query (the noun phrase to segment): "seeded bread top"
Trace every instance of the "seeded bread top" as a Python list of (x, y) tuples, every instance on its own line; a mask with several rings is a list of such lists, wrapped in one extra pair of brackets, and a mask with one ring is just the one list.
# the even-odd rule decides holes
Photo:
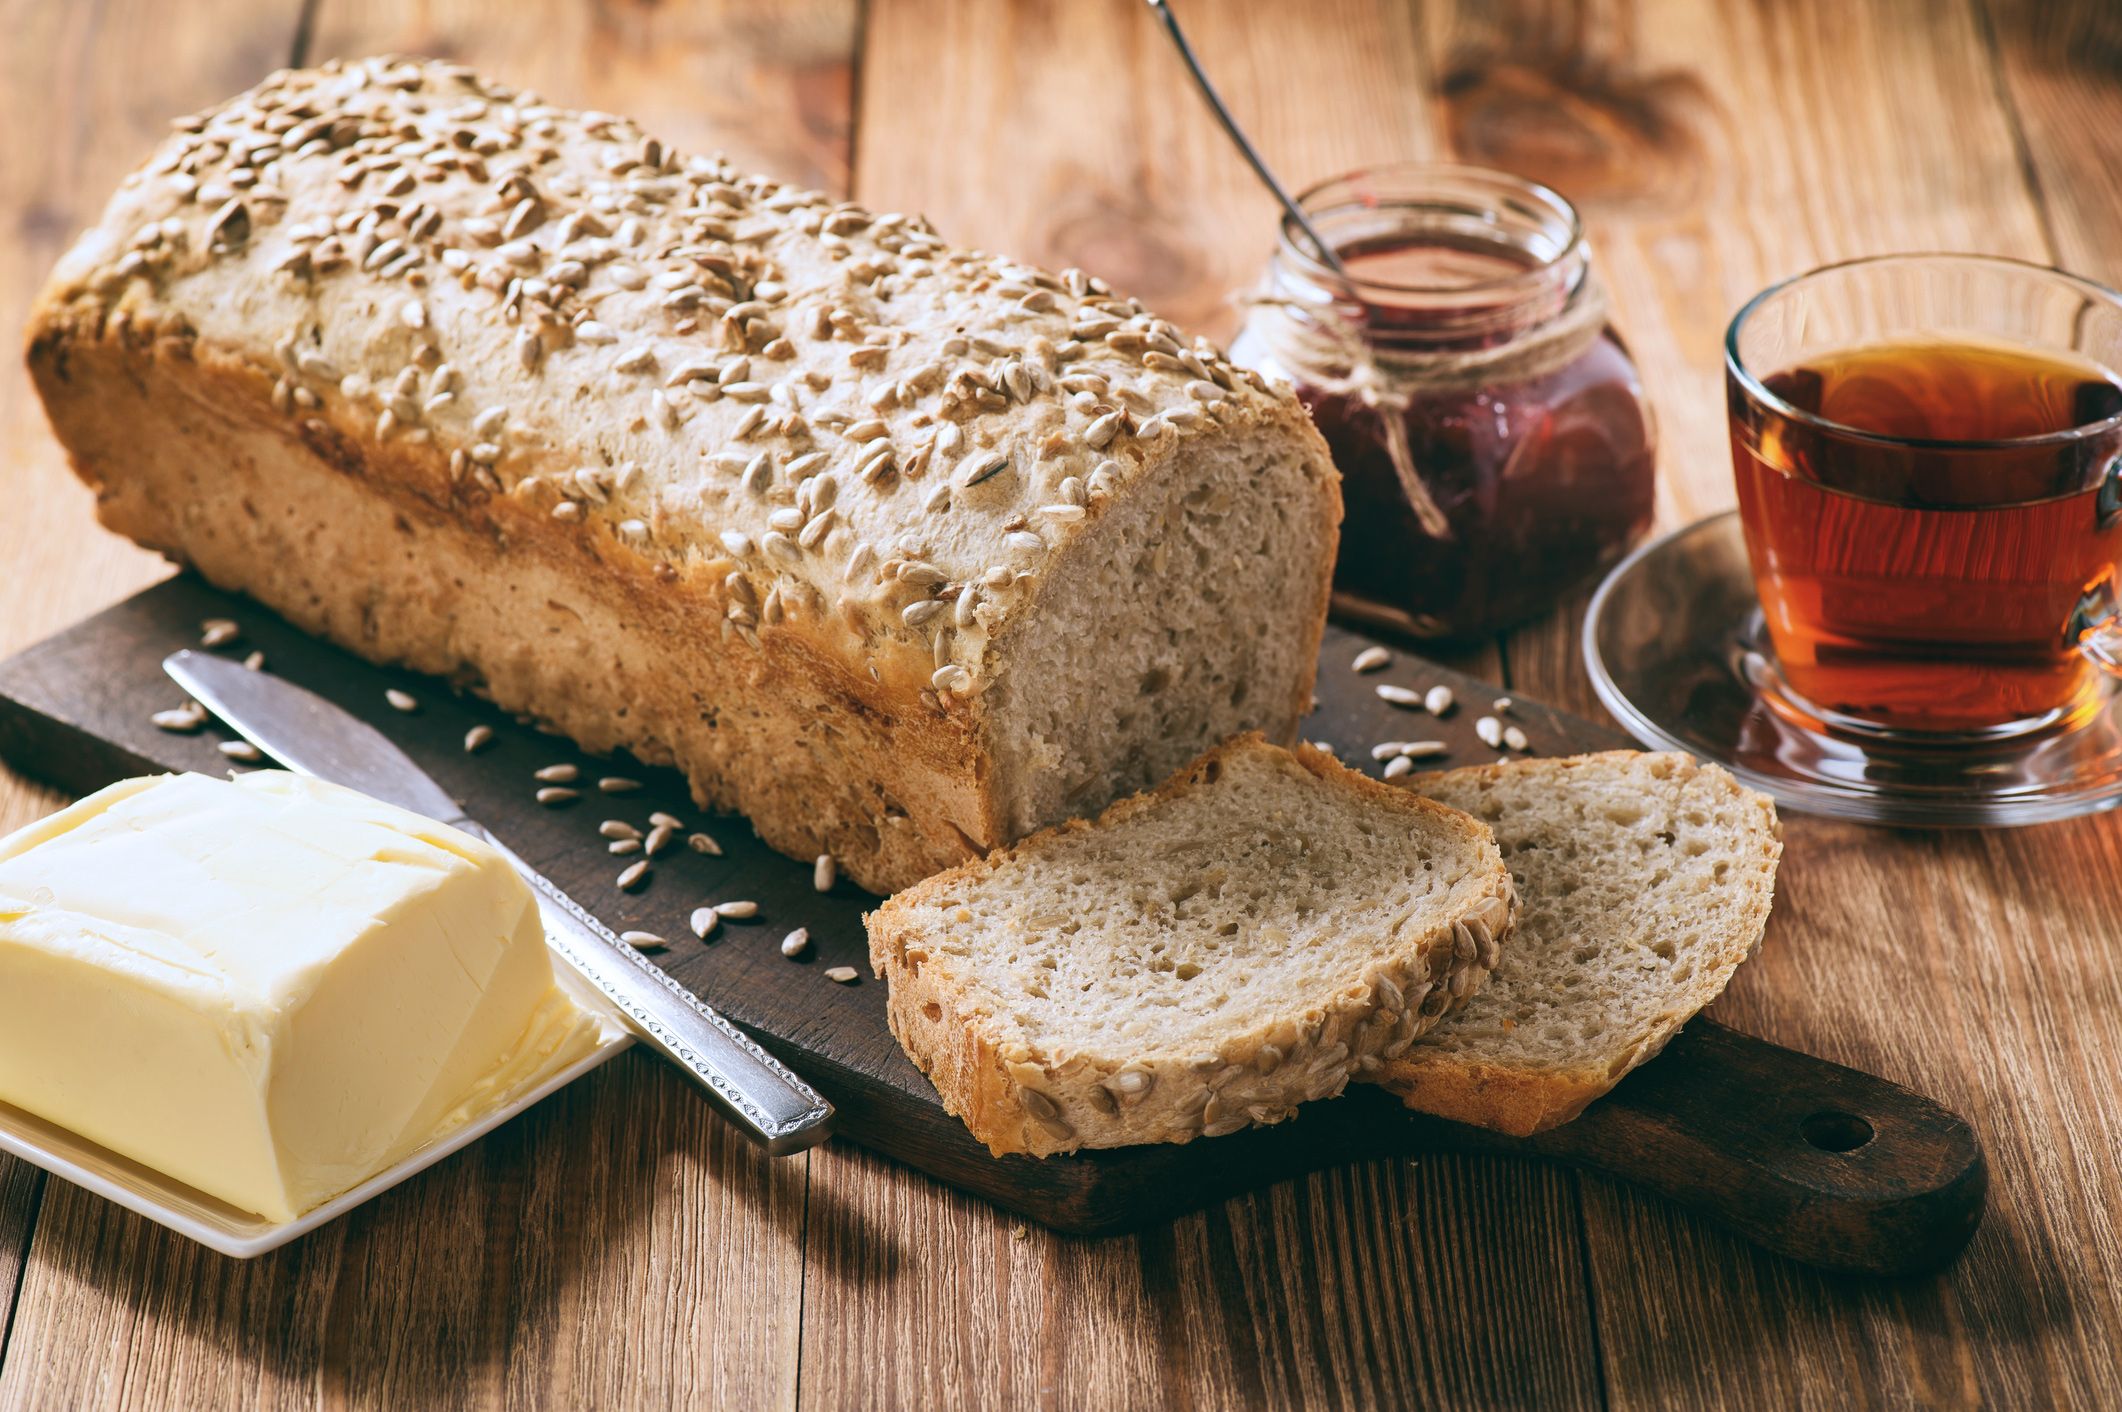
[(1051, 558), (1175, 445), (1223, 426), (1273, 425), (1315, 440), (1294, 400), (1078, 270), (1054, 275), (998, 257), (945, 246), (920, 217), (878, 212), (673, 152), (620, 117), (567, 111), (451, 64), (390, 57), (280, 74), (223, 106), (185, 120), (63, 262), (44, 298), (46, 313), (112, 317), (208, 340), (263, 369), (285, 414), (372, 436), (417, 493), (439, 502), (494, 501), (554, 520), (606, 557), (709, 583), (736, 633), (788, 618), (842, 619), (869, 658), (917, 662), (941, 706), (983, 687), (991, 641), (1034, 592)]

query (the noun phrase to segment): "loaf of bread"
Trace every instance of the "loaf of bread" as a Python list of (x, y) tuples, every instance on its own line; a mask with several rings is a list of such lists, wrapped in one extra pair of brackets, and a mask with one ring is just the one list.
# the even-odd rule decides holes
[(936, 1085), (944, 1104), (999, 1156), (1214, 1137), (1289, 1117), (1298, 1103), (1340, 1094), (1352, 1075), (1373, 1074), (1477, 990), (1509, 946), (1513, 887), (1489, 831), (1471, 818), (1357, 773), (1307, 745), (1290, 754), (1250, 734), (1207, 754), (1158, 790), (1113, 804), (1095, 823), (1075, 820), (935, 877), (889, 900), (866, 919), (873, 967), (889, 984), (887, 1013), (895, 1036)]
[(919, 217), (874, 211), (671, 151), (619, 117), (566, 111), (453, 65), (389, 58), (282, 74), (177, 129), (64, 259), (35, 308), (27, 351), (36, 386), (105, 523), (367, 657), (450, 677), (599, 751), (619, 748), (684, 770), (702, 804), (745, 812), (771, 845), (802, 858), (830, 852), (859, 884), (882, 892), (1165, 777), (1211, 744), (1251, 727), (1286, 740), (1308, 701), (1341, 510), (1335, 470), (1300, 404), (1078, 270), (1058, 275), (943, 243)]
[(1521, 1136), (1566, 1122), (1660, 1050), (1685, 1023), (1722, 992), (1736, 968), (1756, 951), (1770, 911), (1782, 842), (1770, 798), (1742, 786), (1726, 771), (1680, 754), (1615, 751), (1557, 760), (1527, 760), (1413, 777), (1411, 788), (1490, 824), (1516, 884), (1523, 911), (1490, 983), (1429, 1036), (1370, 1075), (1415, 1109)]

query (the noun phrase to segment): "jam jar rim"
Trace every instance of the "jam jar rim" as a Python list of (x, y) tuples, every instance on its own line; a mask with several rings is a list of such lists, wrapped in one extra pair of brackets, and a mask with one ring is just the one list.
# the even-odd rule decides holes
[[(1333, 270), (1311, 249), (1309, 239), (1299, 239), (1295, 219), (1286, 212), (1278, 219), (1278, 256), (1290, 259), (1305, 280), (1323, 288), (1339, 288), (1360, 299), (1361, 290), (1373, 290), (1388, 294), (1480, 297), (1515, 290), (1533, 290), (1551, 281), (1556, 271), (1585, 256), (1588, 243), (1581, 214), (1572, 202), (1548, 185), (1498, 169), (1469, 163), (1406, 161), (1366, 165), (1324, 179), (1298, 192), (1294, 199), (1307, 216), (1319, 216), (1327, 209), (1314, 204), (1319, 197), (1359, 181), (1396, 177), (1417, 177), (1433, 181), (1467, 181), (1509, 196), (1529, 197), (1546, 205), (1562, 227), (1561, 241), (1551, 253), (1540, 254), (1525, 269), (1492, 278), (1448, 283), (1425, 283), (1348, 277)], [(1412, 192), (1404, 198), (1410, 204), (1423, 198)]]
[(1820, 265), (1775, 281), (1748, 298), (1728, 323), (1723, 348), (1726, 372), (1748, 396), (1782, 418), (1844, 439), (1881, 447), (1926, 451), (2006, 451), (2060, 446), (2094, 439), (2122, 428), (2122, 412), (2077, 427), (2017, 437), (1960, 439), (1897, 436), (1860, 428), (1799, 408), (1771, 390), (1749, 365), (1738, 347), (1742, 327), (1767, 300), (1815, 278), (1869, 267), (1936, 261), (1992, 266), (2009, 273), (2029, 273), (2047, 276), (2077, 289), (2082, 296), (2122, 312), (2122, 293), (2061, 268), (2012, 257), (1973, 252), (1919, 251), (1867, 255)]

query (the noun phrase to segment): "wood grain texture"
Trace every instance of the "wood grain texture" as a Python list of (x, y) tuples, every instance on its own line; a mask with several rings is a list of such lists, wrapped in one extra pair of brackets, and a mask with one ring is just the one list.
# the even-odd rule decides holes
[[(2103, 878), (2122, 835), (2114, 818), (1980, 835), (1895, 833), (1788, 815), (1777, 907), (1760, 954), (1714, 1012), (1740, 1028), (1908, 1083), (1969, 1115), (1988, 1149), (1993, 1171), (1989, 1214), (1968, 1255), (1941, 1278), (1892, 1284), (1835, 1279), (1762, 1256), (1598, 1178), (1584, 1178), (1583, 1208), (1610, 1399), (1626, 1407), (2094, 1405), (2122, 1394), (2104, 1331), (2115, 1330), (2122, 1252), (2108, 1212), (2122, 1199), (2122, 1120), (2102, 1078), (2122, 1064), (2122, 999), (2111, 957), (2116, 923)], [(1489, 82), (1484, 57), (1531, 45), (1584, 134), (1568, 156), (1605, 175), (1583, 204), (1661, 418), (1667, 526), (1731, 503), (1721, 388), (1721, 326), (1754, 287), (1830, 260), (1895, 249), (1970, 249), (2114, 270), (2114, 206), (2100, 227), (2042, 197), (2069, 184), (2073, 203), (2122, 200), (2085, 118), (2122, 100), (2111, 30), (2089, 7), (2024, 5), (1994, 19), (1973, 8), (1916, 4), (1737, 3), (1568, 6), (1520, 4), (1428, 11), (1458, 136), (1507, 166), (1537, 162), (1542, 137), (1513, 110), (1513, 84)], [(1578, 649), (1585, 594), (1510, 640), (1505, 653), (1510, 682), (1569, 708), (1597, 715)]]
[(565, 106), (622, 112), (665, 141), (691, 153), (727, 152), (737, 164), (837, 193), (846, 191), (852, 150), (852, 77), (858, 22), (858, 0), (706, 0), (676, 5), (647, 0), (440, 0), (317, 0), (306, 62), (393, 52), (417, 53), (471, 64)]
[[(0, 329), (20, 330), (37, 287), (69, 241), (95, 218), (119, 177), (144, 157), (172, 117), (225, 95), (287, 59), (299, 11), (295, 1), (208, 0), (180, 9), (130, 1), (94, 6), (0, 0), (0, 126), (17, 135), (0, 175)], [(0, 656), (153, 579), (161, 570), (157, 559), (94, 528), (88, 494), (67, 470), (19, 360), (10, 356), (0, 368), (0, 482), (9, 503), (0, 524)], [(0, 1353), (6, 1348), (43, 1183), (40, 1174), (0, 1155)], [(0, 832), (9, 831), (63, 802), (49, 791), (0, 772)]]

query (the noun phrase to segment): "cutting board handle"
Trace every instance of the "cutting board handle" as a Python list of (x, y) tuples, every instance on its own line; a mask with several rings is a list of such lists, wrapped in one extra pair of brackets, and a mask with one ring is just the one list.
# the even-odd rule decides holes
[(1922, 1095), (1886, 1080), (1753, 1038), (1698, 1017), (1665, 1050), (1574, 1121), (1531, 1138), (1526, 1144), (1548, 1157), (1603, 1172), (1687, 1206), (1767, 1248), (1827, 1270), (1897, 1276), (1933, 1269), (1952, 1259), (1969, 1241), (1982, 1215), (1988, 1179), (1981, 1145), (1966, 1120)]

